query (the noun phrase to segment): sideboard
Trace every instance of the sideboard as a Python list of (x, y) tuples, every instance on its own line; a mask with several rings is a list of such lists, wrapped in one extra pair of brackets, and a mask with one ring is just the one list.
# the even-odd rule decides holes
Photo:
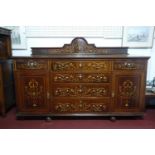
[(12, 54), (11, 43), (11, 31), (7, 29), (3, 28), (0, 27), (0, 114), (4, 116), (9, 109), (14, 105), (15, 105), (15, 100), (14, 87), (13, 70), (13, 63), (11, 59), (10, 59)]
[(143, 116), (145, 109), (145, 91), (147, 67), (147, 62), (149, 57), (130, 56), (127, 48), (97, 48), (94, 44), (90, 44), (83, 38), (75, 38), (70, 44), (66, 44), (60, 48), (55, 47), (47, 48), (32, 48), (32, 55), (27, 57), (14, 57), (14, 73), (16, 93), (17, 113), (17, 117), (24, 116), (101, 116)]

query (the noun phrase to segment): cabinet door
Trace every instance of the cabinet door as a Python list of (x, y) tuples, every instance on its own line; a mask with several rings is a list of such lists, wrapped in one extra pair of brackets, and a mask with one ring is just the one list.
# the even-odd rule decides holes
[(49, 91), (48, 85), (49, 87), (48, 74), (47, 72), (37, 71), (32, 71), (34, 72), (27, 71), (29, 72), (19, 72), (15, 73), (16, 89), (16, 96), (17, 102), (18, 112), (32, 112), (34, 115), (35, 113), (38, 114), (45, 113), (49, 111), (49, 101), (48, 103), (49, 96), (48, 89)]
[(142, 112), (144, 109), (144, 77), (142, 73), (130, 72), (126, 73), (120, 72), (114, 74), (113, 89), (113, 91), (112, 96), (114, 97), (114, 101), (113, 105), (114, 111), (119, 112)]

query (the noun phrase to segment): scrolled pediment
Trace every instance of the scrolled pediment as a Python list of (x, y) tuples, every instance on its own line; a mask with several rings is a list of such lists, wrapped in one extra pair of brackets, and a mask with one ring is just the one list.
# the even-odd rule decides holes
[(127, 48), (111, 47), (96, 47), (95, 44), (88, 44), (87, 40), (85, 38), (81, 37), (77, 37), (73, 39), (70, 44), (64, 44), (64, 46), (63, 47), (59, 47), (37, 48), (32, 48), (32, 55), (46, 55), (63, 54), (127, 54)]

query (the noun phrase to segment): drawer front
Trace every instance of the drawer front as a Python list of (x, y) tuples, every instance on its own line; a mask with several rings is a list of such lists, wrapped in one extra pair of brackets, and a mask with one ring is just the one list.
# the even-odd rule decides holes
[(110, 102), (109, 99), (103, 99), (105, 98), (99, 99), (83, 99), (77, 98), (79, 99), (62, 99), (64, 100), (58, 99), (54, 99), (54, 105), (53, 109), (55, 113), (73, 113), (71, 112), (76, 113), (74, 112), (78, 113), (87, 112), (85, 113), (98, 112), (108, 112), (109, 110), (109, 106)]
[(52, 65), (52, 70), (56, 72), (107, 72), (111, 71), (111, 65), (110, 61), (95, 61), (91, 60), (93, 61), (54, 61)]
[(85, 73), (87, 74), (81, 73), (72, 73), (74, 74), (70, 73), (53, 73), (51, 76), (52, 81), (56, 83), (81, 83), (79, 82), (87, 83), (109, 83), (111, 81), (110, 74), (106, 73), (102, 74), (103, 73)]
[(53, 91), (53, 96), (58, 97), (106, 97), (110, 96), (110, 88), (109, 84), (104, 84), (100, 85), (96, 84), (68, 84), (69, 85), (65, 84), (56, 84), (52, 87), (54, 88)]
[(29, 59), (27, 60), (19, 60), (15, 61), (15, 69), (18, 70), (30, 70), (28, 69), (37, 70), (41, 70), (48, 69), (48, 61), (46, 60), (39, 60)]
[(145, 67), (145, 63), (142, 61), (141, 61), (135, 60), (137, 61), (131, 60), (122, 60), (118, 61), (114, 61), (113, 68), (115, 70), (143, 70)]

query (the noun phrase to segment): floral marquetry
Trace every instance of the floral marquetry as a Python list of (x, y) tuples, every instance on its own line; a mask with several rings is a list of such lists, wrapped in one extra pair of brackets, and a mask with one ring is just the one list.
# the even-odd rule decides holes
[(31, 79), (28, 81), (26, 81), (24, 88), (25, 99), (26, 99), (28, 105), (33, 107), (37, 107), (40, 106), (41, 102), (42, 103), (44, 99), (43, 94), (43, 86), (41, 81), (38, 82), (36, 79)]
[(90, 74), (75, 74), (69, 73), (71, 74), (54, 74), (54, 79), (53, 77), (54, 82), (72, 82), (74, 83), (79, 82), (83, 82), (90, 83), (88, 82), (92, 83), (90, 82), (94, 83), (92, 82), (98, 83), (102, 82), (103, 83), (109, 83), (110, 81), (110, 75), (108, 74), (92, 74), (94, 73)]
[(33, 60), (29, 59), (31, 60), (26, 60), (22, 61), (24, 60), (20, 61), (21, 60), (16, 61), (15, 66), (14, 64), (14, 68), (18, 70), (18, 69), (22, 69), (25, 70), (23, 69), (30, 70), (28, 69), (41, 70), (48, 69), (48, 63), (46, 61), (42, 60), (35, 60), (31, 59)]
[(125, 80), (121, 86), (119, 86), (119, 92), (121, 96), (127, 97), (131, 97), (135, 95), (136, 89), (136, 85), (132, 82), (134, 81), (127, 80), (126, 81)]
[(91, 112), (106, 112), (108, 109), (108, 105), (106, 103), (99, 101), (101, 102), (96, 101), (92, 102), (94, 101), (91, 102), (85, 101), (79, 100), (81, 101), (73, 101), (77, 103), (73, 103), (72, 101), (68, 102), (62, 102), (62, 103), (60, 102), (56, 103), (55, 108), (55, 112), (88, 112), (86, 113)]
[(138, 107), (138, 102), (137, 102), (140, 95), (139, 92), (140, 92), (139, 88), (140, 90), (140, 78), (138, 74), (136, 75), (138, 76), (128, 76), (130, 75), (123, 76), (119, 75), (121, 76), (116, 76), (116, 78), (118, 81), (117, 85), (118, 84), (117, 88), (118, 90), (116, 94), (117, 98), (117, 107), (121, 109), (127, 109), (129, 110), (134, 108), (138, 108), (137, 105)]
[(54, 61), (52, 65), (53, 71), (60, 72), (64, 71), (71, 72), (71, 71), (78, 72), (104, 72), (102, 71), (107, 72), (111, 71), (111, 61)]
[(79, 85), (80, 86), (73, 85), (69, 87), (66, 86), (62, 87), (55, 85), (54, 94), (54, 96), (67, 97), (67, 96), (70, 97), (75, 97), (79, 96), (88, 97), (100, 97), (109, 96), (109, 87), (107, 86), (99, 86), (95, 87), (91, 86)]

